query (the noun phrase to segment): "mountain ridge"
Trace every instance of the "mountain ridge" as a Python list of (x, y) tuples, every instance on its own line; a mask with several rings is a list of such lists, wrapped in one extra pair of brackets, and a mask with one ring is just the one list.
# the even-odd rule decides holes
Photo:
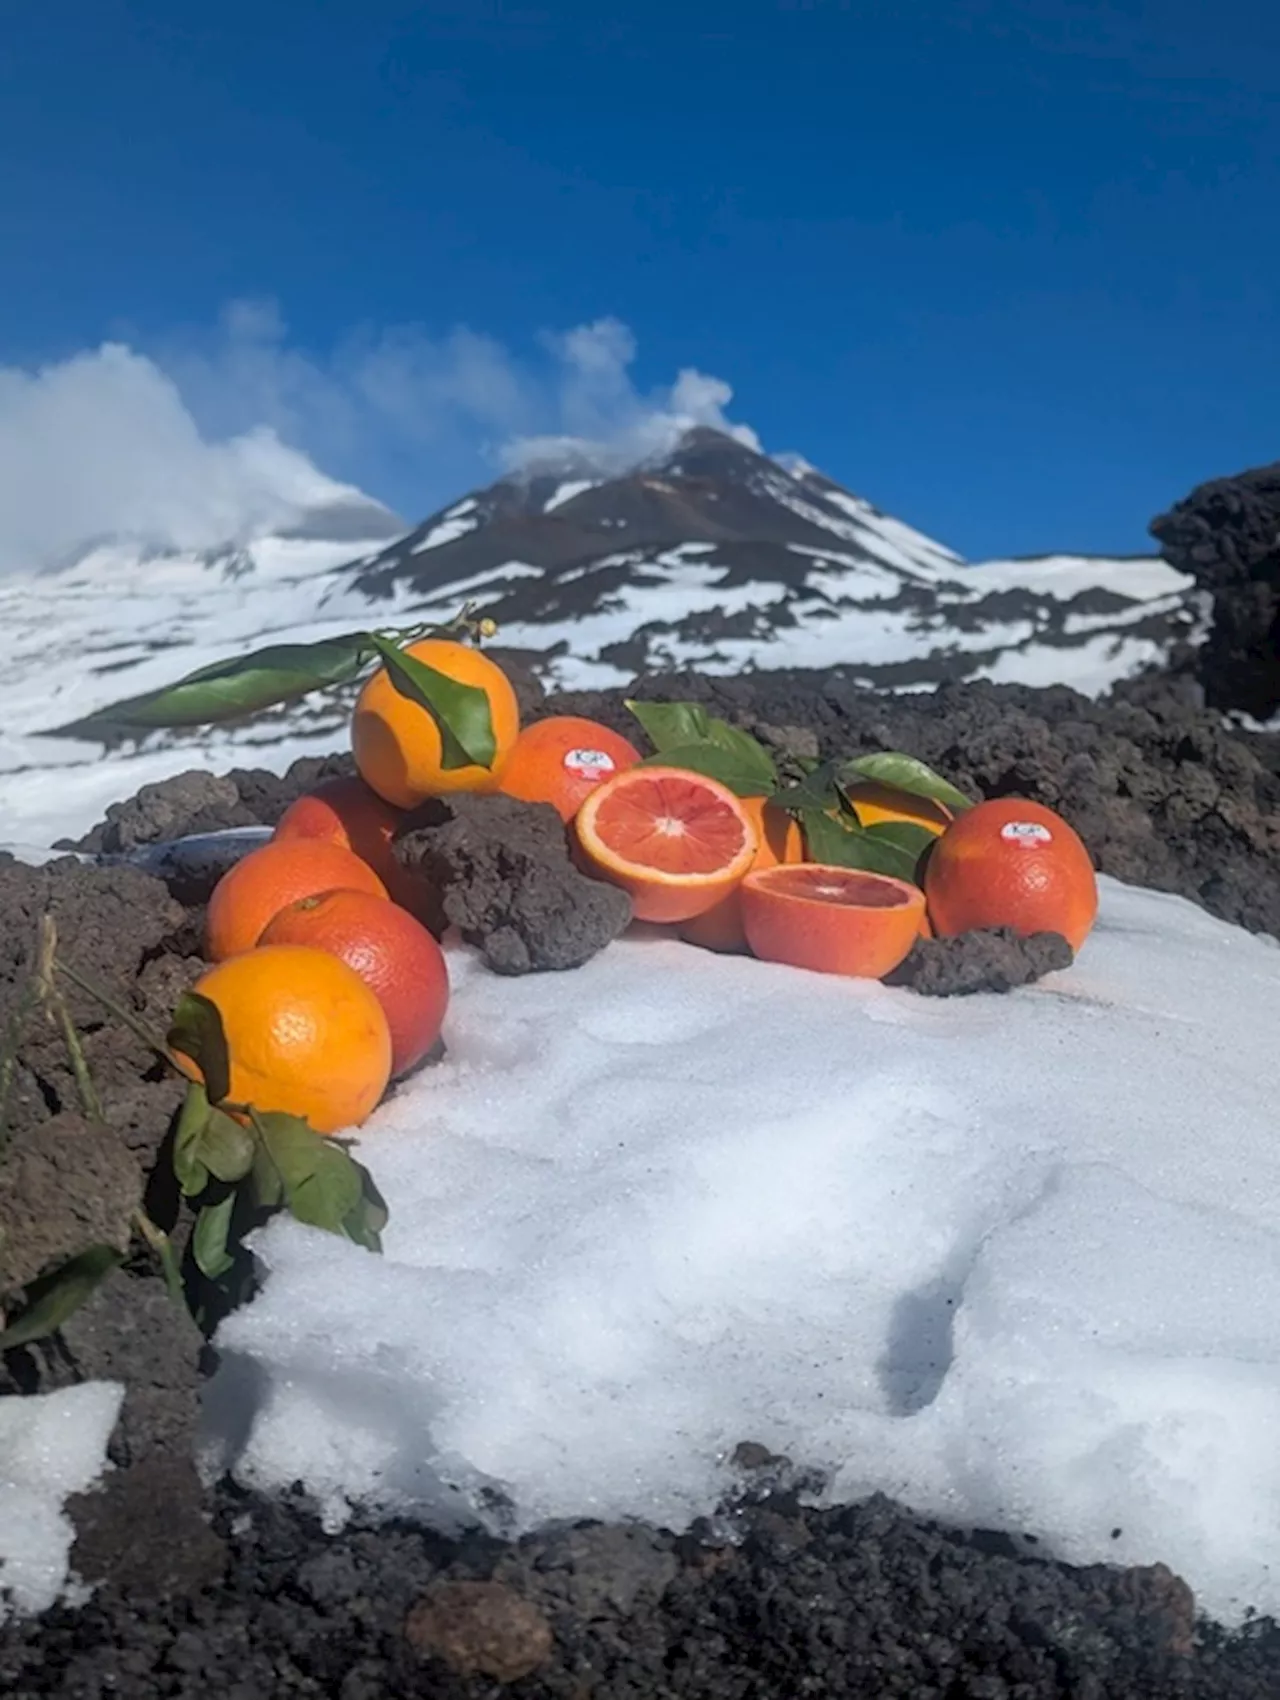
[(271, 643), (309, 643), (354, 630), (445, 623), (470, 602), (499, 623), (498, 643), (556, 688), (627, 686), (636, 676), (837, 667), (857, 684), (897, 691), (927, 690), (952, 680), (1071, 685), (1092, 696), (1162, 659), (1198, 629), (1191, 579), (1158, 560), (1057, 556), (974, 564), (797, 459), (789, 467), (726, 435), (701, 427), (627, 473), (585, 477), (583, 462), (528, 468), (476, 489), (388, 541), (386, 509), (358, 506), (373, 534), (361, 539), (260, 535), (233, 546), (144, 553), (122, 541), (100, 544), (60, 574), (0, 581), (0, 610), (8, 640), (8, 665), (0, 683), (0, 757), (11, 839), (48, 843), (83, 832), (114, 798), (191, 766), (213, 771), (254, 761), (280, 770), (297, 756), (328, 752), (344, 743), (348, 698), (316, 695), (243, 724), (135, 740), (46, 735), (208, 665)]

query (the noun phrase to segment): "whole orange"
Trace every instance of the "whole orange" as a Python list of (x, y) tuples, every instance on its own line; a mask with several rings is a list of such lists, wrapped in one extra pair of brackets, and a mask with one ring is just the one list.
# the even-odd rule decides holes
[(1098, 904), (1096, 876), (1087, 849), (1070, 825), (1050, 808), (1022, 798), (1000, 798), (981, 803), (959, 815), (932, 847), (925, 873), (925, 887), (930, 917), (936, 934), (946, 937), (981, 928), (1010, 927), (1025, 936), (1040, 931), (1058, 932), (1077, 953), (1095, 922)]
[(482, 689), (487, 697), (496, 749), (491, 769), (472, 762), (450, 770), (444, 767), (442, 737), (434, 716), (419, 703), (399, 691), (384, 666), (369, 679), (359, 695), (352, 723), (352, 745), (359, 774), (382, 799), (396, 807), (409, 810), (431, 796), (464, 791), (496, 790), (519, 731), (519, 710), (514, 690), (504, 671), (477, 649), (448, 639), (424, 639), (407, 646), (405, 653), (456, 682)]
[[(766, 796), (739, 799), (753, 821), (759, 837), (759, 846), (750, 870), (803, 862), (805, 854), (804, 837), (798, 822), (784, 810), (771, 804)], [(700, 947), (724, 953), (744, 953), (748, 947), (742, 919), (740, 890), (733, 890), (711, 909), (683, 924), (679, 929), (681, 938)]]
[(388, 1022), (392, 1045), (391, 1076), (396, 1079), (410, 1071), (427, 1055), (438, 1040), (449, 1000), (449, 980), (445, 957), (434, 937), (406, 910), (363, 891), (337, 889), (301, 899), (278, 912), (262, 934), (262, 945), (308, 946), (328, 952), (348, 965), (377, 996)]
[(248, 951), (216, 966), (199, 979), (193, 989), (218, 1007), (229, 1057), (229, 1102), (304, 1117), (317, 1132), (331, 1134), (362, 1124), (381, 1099), (390, 1078), (392, 1044), (386, 1016), (375, 994), (347, 964), (324, 950), (279, 945)]
[(344, 846), (364, 860), (383, 882), (392, 900), (426, 923), (436, 913), (430, 890), (425, 890), (419, 877), (398, 862), (393, 851), (394, 836), (405, 814), (384, 801), (358, 775), (327, 781), (295, 801), (285, 812), (275, 830), (274, 839), (322, 839)]
[(523, 728), (517, 738), (498, 787), (504, 794), (527, 801), (549, 803), (567, 823), (590, 792), (604, 780), (635, 765), (641, 758), (640, 753), (627, 739), (601, 723), (579, 716), (551, 716)]
[(206, 955), (216, 963), (253, 948), (272, 917), (288, 904), (321, 891), (342, 887), (363, 890), (385, 900), (389, 894), (376, 873), (351, 850), (321, 839), (274, 839), (248, 855), (222, 875), (211, 896), (206, 916)]
[(392, 849), (393, 839), (403, 813), (386, 802), (358, 776), (329, 779), (294, 801), (282, 816), (275, 829), (274, 839), (317, 839), (339, 844), (365, 861), (389, 889), (398, 869)]

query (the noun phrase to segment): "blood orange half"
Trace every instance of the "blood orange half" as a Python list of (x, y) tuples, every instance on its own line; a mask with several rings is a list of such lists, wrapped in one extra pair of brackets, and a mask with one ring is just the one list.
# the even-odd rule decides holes
[(682, 768), (639, 766), (624, 771), (594, 788), (580, 807), (573, 824), (581, 854), (591, 872), (622, 887), (631, 896), (636, 919), (676, 924), (710, 909), (737, 885), (754, 861), (759, 841), (749, 812), (735, 794), (719, 782)]
[(751, 872), (741, 885), (743, 927), (752, 952), (761, 959), (846, 976), (879, 979), (903, 962), (919, 934), (924, 913), (924, 893), (912, 884), (888, 876), (822, 864), (783, 865)]

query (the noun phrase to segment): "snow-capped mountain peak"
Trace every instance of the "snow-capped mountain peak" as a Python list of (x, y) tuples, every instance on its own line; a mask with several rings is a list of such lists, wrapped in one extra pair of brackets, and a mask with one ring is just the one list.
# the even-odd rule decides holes
[(268, 643), (312, 641), (355, 629), (448, 620), (468, 601), (498, 621), (500, 645), (522, 652), (549, 682), (569, 687), (628, 685), (639, 672), (835, 666), (869, 686), (918, 691), (955, 678), (1073, 685), (1091, 694), (1157, 660), (1195, 625), (1189, 580), (1160, 561), (1056, 557), (975, 565), (797, 459), (775, 460), (726, 432), (699, 426), (623, 474), (607, 472), (576, 450), (571, 461), (543, 461), (469, 493), (406, 532), (387, 510), (340, 484), (314, 488), (280, 524), (216, 547), (151, 549), (119, 538), (98, 543), (57, 574), (0, 581), (9, 660), (0, 690), (0, 758), (10, 839), (47, 841), (86, 829), (118, 795), (188, 766), (219, 768), (248, 760), (280, 767), (297, 755), (342, 745), (348, 704), (317, 696), (246, 726), (112, 747), (40, 736), (215, 661)]

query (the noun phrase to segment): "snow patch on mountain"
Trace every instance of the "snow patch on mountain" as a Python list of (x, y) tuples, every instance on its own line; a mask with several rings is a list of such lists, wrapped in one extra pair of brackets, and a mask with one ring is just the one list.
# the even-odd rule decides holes
[(365, 538), (270, 533), (197, 549), (149, 548), (117, 539), (96, 544), (59, 573), (0, 581), (8, 660), (0, 686), (0, 769), (9, 839), (39, 844), (86, 831), (111, 799), (186, 767), (222, 768), (240, 761), (280, 769), (297, 756), (343, 745), (351, 694), (309, 698), (243, 726), (102, 745), (37, 735), (173, 681), (194, 669), (268, 643), (312, 641), (352, 630), (449, 621), (467, 601), (497, 620), (501, 645), (522, 651), (549, 684), (569, 688), (626, 686), (642, 672), (843, 666), (868, 686), (918, 692), (957, 678), (1073, 686), (1093, 696), (1165, 655), (1171, 643), (1195, 637), (1202, 614), (1190, 580), (1158, 560), (1113, 560), (1064, 555), (975, 565), (806, 466), (783, 465), (730, 434), (698, 428), (633, 471), (611, 478), (578, 465), (529, 467), (471, 494), (387, 543), (384, 511), (344, 497), (346, 517), (371, 516)]

